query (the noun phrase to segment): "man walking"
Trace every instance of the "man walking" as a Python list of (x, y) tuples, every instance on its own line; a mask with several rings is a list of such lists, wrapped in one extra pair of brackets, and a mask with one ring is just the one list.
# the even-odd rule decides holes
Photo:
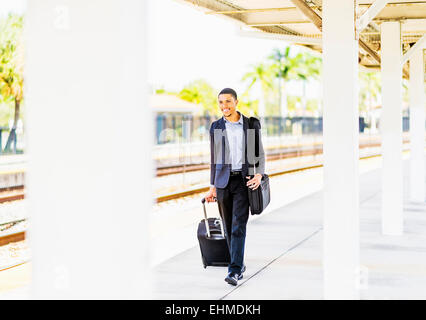
[[(211, 160), (211, 187), (205, 198), (209, 203), (217, 199), (221, 217), (224, 222), (227, 240), (230, 251), (231, 261), (228, 267), (228, 274), (224, 281), (235, 286), (242, 278), (245, 270), (244, 259), (244, 253), (246, 233), (246, 227), (249, 215), (249, 209), (248, 188), (255, 189), (259, 187), (265, 167), (265, 156), (260, 134), (260, 121), (254, 118), (249, 119), (237, 111), (238, 102), (236, 93), (233, 89), (225, 88), (218, 94), (218, 101), (223, 117), (212, 123), (210, 130)], [(256, 129), (258, 136), (259, 153), (258, 158), (254, 156), (255, 144), (254, 133)]]

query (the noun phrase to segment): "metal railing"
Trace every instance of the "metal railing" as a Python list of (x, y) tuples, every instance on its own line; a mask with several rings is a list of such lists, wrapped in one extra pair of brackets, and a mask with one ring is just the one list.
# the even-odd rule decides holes
[[(159, 114), (155, 120), (155, 144), (195, 142), (205, 141), (209, 139), (208, 134), (211, 123), (219, 118), (215, 116), (202, 116), (167, 114), (169, 115)], [(263, 131), (266, 135), (279, 137), (283, 136), (294, 135), (300, 136), (305, 135), (321, 135), (323, 128), (323, 117), (285, 117), (287, 118), (267, 116), (261, 119)], [(359, 117), (359, 132), (364, 133), (373, 129), (376, 133), (380, 125), (380, 119), (377, 120), (376, 128), (371, 128), (372, 124), (370, 120), (368, 120), (363, 117)], [(403, 117), (403, 132), (409, 131), (409, 117)]]

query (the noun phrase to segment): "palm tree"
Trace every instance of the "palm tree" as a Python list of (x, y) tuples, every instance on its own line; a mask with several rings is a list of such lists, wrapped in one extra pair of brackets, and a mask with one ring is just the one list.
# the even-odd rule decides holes
[(216, 94), (217, 90), (212, 87), (208, 82), (202, 79), (198, 79), (186, 85), (178, 94), (181, 99), (197, 104), (201, 105), (203, 114), (205, 115), (212, 114), (219, 115), (219, 110), (217, 107), (217, 99)]
[(279, 49), (275, 49), (272, 55), (268, 57), (272, 61), (272, 65), (271, 65), (273, 72), (279, 83), (279, 102), (281, 117), (287, 117), (287, 98), (285, 92), (285, 83), (290, 80), (303, 80), (308, 78), (309, 74), (312, 70), (306, 66), (306, 62), (312, 60), (312, 58), (306, 59), (306, 53), (299, 53), (295, 56), (291, 56), (290, 52), (292, 47), (287, 47), (282, 51)]
[(373, 134), (376, 130), (376, 118), (373, 111), (373, 102), (377, 103), (378, 98), (380, 97), (381, 89), (381, 84), (380, 73), (376, 72), (360, 72), (359, 75), (360, 81), (359, 100), (359, 108), (361, 112), (369, 114), (370, 118), (370, 129)]
[(251, 68), (242, 78), (243, 81), (249, 82), (249, 87), (248, 85), (247, 91), (251, 89), (256, 84), (260, 95), (258, 110), (258, 115), (262, 121), (266, 112), (265, 108), (266, 104), (266, 96), (268, 89), (272, 89), (272, 76), (271, 69), (270, 65), (261, 62), (250, 66)]
[(306, 84), (309, 78), (318, 79), (321, 73), (321, 69), (322, 59), (313, 55), (309, 52), (305, 52), (302, 57), (303, 62), (300, 67), (304, 70), (300, 73), (300, 77), (303, 82), (303, 87), (302, 106), (305, 111), (307, 106), (306, 91)]
[(15, 140), (17, 125), (20, 115), (20, 108), (23, 97), (23, 54), (21, 37), (23, 28), (23, 20), (22, 16), (14, 15), (10, 15), (0, 23), (0, 93), (4, 101), (14, 101), (14, 117), (13, 124), (4, 150), (9, 150), (12, 142)]

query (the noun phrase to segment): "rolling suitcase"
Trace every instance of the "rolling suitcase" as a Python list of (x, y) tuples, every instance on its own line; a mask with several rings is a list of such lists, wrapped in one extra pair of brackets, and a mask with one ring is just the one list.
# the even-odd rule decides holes
[(221, 218), (207, 218), (207, 215), (205, 205), (205, 200), (204, 197), (201, 201), (203, 205), (204, 215), (204, 219), (199, 222), (197, 236), (199, 241), (202, 260), (204, 268), (208, 266), (227, 266), (230, 262), (230, 255), (228, 245), (225, 236), (223, 224)]

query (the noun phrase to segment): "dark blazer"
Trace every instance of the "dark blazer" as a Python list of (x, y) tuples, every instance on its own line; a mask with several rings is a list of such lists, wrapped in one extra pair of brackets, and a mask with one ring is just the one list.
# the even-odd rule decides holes
[[(228, 184), (231, 168), (229, 148), (229, 144), (227, 140), (225, 121), (223, 117), (211, 124), (210, 131), (211, 170), (210, 180), (210, 184), (215, 186), (217, 188), (225, 188)], [(255, 139), (255, 135), (253, 131), (248, 131), (249, 127), (249, 119), (241, 114), (243, 118), (244, 143), (243, 150), (244, 158), (242, 166), (242, 173), (243, 177), (257, 173), (264, 174), (265, 166), (265, 155), (262, 142), (260, 129), (262, 128), (259, 120), (254, 117), (253, 128), (258, 131), (259, 139), (259, 154), (257, 158), (254, 153)], [(255, 169), (255, 164), (257, 164)]]

